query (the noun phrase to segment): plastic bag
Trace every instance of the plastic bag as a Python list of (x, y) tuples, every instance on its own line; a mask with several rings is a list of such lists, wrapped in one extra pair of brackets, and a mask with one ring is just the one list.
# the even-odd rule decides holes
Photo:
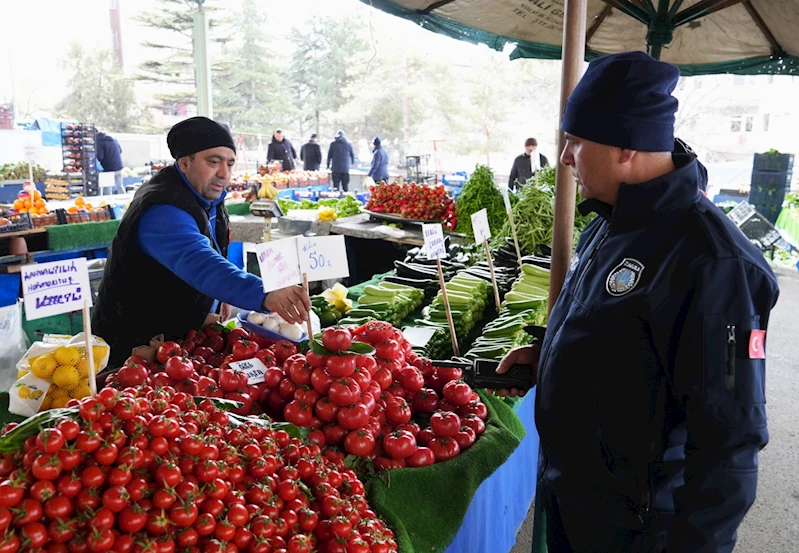
[(371, 186), (375, 186), (376, 184), (373, 178), (369, 176), (367, 176), (363, 181), (362, 185), (362, 189), (365, 191), (369, 191)]
[[(89, 374), (85, 335), (81, 332), (64, 344), (62, 337), (33, 344), (17, 364), (17, 380), (9, 391), (9, 411), (18, 415), (28, 417), (45, 410), (64, 407), (70, 399), (80, 399), (90, 394), (88, 380)], [(99, 337), (92, 337), (94, 360), (94, 373), (98, 373), (107, 366), (110, 355), (110, 346)]]
[(21, 301), (16, 304), (0, 309), (0, 390), (8, 390), (17, 379), (15, 367), (30, 345), (22, 326), (22, 312)]

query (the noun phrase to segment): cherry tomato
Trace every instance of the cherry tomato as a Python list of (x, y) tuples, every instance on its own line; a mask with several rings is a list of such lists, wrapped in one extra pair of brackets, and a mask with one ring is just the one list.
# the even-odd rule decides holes
[(36, 438), (36, 448), (43, 453), (50, 454), (55, 453), (63, 447), (65, 443), (65, 437), (61, 430), (57, 428), (49, 428), (41, 430)]

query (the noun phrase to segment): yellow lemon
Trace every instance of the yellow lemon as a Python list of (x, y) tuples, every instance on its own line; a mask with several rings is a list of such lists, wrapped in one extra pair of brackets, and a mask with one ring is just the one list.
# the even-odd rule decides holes
[(70, 398), (67, 392), (63, 389), (56, 386), (52, 386), (49, 390), (45, 400), (45, 402), (48, 397), (50, 400), (50, 409), (56, 409), (65, 407)]
[(76, 367), (78, 371), (81, 378), (88, 377), (89, 371), (88, 367), (89, 367), (87, 359), (83, 358), (77, 363)]
[(90, 395), (90, 389), (87, 381), (84, 385), (82, 380), (79, 384), (67, 390), (67, 394), (70, 399), (81, 399)]
[(55, 357), (60, 365), (68, 365), (75, 366), (80, 361), (81, 357), (79, 349), (75, 347), (62, 347), (55, 351)]
[(50, 379), (58, 366), (55, 356), (48, 354), (37, 357), (35, 361), (31, 365), (31, 372), (39, 378), (46, 379)]
[(77, 368), (73, 366), (68, 366), (62, 365), (57, 368), (53, 375), (53, 383), (57, 386), (61, 388), (67, 389), (77, 385), (80, 379), (80, 374)]
[(40, 412), (43, 411), (48, 410), (52, 408), (52, 398), (48, 393), (43, 400), (39, 410)]
[(108, 346), (102, 345), (92, 347), (94, 357), (95, 367), (99, 365), (102, 360), (107, 356), (109, 350)]
[(22, 385), (19, 389), (18, 394), (20, 399), (26, 399), (30, 398), (31, 391), (29, 387)]

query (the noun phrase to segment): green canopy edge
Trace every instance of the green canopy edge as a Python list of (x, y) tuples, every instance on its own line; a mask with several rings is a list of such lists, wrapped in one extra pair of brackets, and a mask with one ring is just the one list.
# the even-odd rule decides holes
[[(483, 44), (498, 51), (503, 51), (506, 45), (511, 44), (517, 46), (510, 55), (510, 59), (530, 58), (556, 60), (561, 59), (562, 47), (530, 42), (506, 37), (478, 29), (435, 15), (409, 9), (396, 4), (390, 0), (360, 0), (365, 3), (392, 15), (411, 21), (423, 28), (446, 36), (476, 44)], [(726, 73), (745, 75), (767, 74), (786, 75), (799, 75), (799, 57), (786, 55), (782, 56), (764, 56), (725, 62), (679, 66), (682, 76), (693, 76)], [(588, 49), (584, 60), (589, 61), (604, 54)]]

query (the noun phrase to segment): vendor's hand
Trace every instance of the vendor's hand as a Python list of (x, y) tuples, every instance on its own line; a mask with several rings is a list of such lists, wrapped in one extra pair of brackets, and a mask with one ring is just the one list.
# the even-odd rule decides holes
[(264, 308), (270, 312), (276, 313), (289, 323), (303, 323), (307, 320), (312, 307), (311, 302), (307, 293), (301, 286), (291, 286), (286, 288), (273, 291), (267, 294), (263, 304)]
[[(496, 370), (496, 374), (504, 374), (514, 365), (528, 365), (533, 366), (534, 376), (537, 376), (538, 364), (540, 353), (540, 348), (538, 344), (535, 344), (527, 346), (523, 346), (512, 349), (501, 361)], [(525, 395), (526, 391), (515, 388), (496, 390), (497, 395), (501, 397), (508, 395), (512, 397), (521, 397)], [(492, 392), (492, 390), (487, 391)]]
[(221, 303), (220, 309), (220, 313), (221, 321), (226, 321), (230, 319), (232, 315), (232, 305), (225, 303)]
[(204, 327), (218, 323), (222, 321), (220, 315), (213, 313), (209, 313), (206, 317), (204, 324), (203, 322), (203, 327)]

